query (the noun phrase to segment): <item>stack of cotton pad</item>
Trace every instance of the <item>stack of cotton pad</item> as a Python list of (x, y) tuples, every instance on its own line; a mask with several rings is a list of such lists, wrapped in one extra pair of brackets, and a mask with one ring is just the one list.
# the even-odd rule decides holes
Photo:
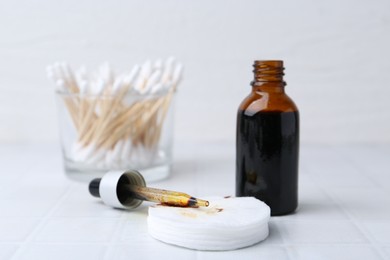
[(231, 250), (249, 246), (265, 239), (268, 235), (268, 224), (270, 216), (270, 208), (263, 202), (252, 197), (229, 198), (212, 198), (208, 199), (210, 203), (209, 207), (193, 208), (183, 208), (158, 205), (149, 207), (148, 225), (148, 229), (151, 236), (164, 242), (188, 248), (200, 250)]

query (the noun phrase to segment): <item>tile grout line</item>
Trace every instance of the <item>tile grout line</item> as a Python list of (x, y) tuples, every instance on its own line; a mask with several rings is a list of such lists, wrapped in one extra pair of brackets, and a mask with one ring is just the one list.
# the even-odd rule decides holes
[(68, 188), (65, 190), (58, 200), (50, 210), (41, 218), (39, 222), (36, 226), (29, 234), (19, 246), (15, 252), (13, 254), (10, 259), (17, 259), (20, 255), (22, 253), (26, 250), (26, 245), (28, 245), (34, 238), (36, 234), (40, 232), (47, 222), (47, 221), (62, 203), (69, 195), (70, 193), (73, 189), (73, 184), (69, 184)]
[(379, 188), (386, 189), (386, 187), (384, 187), (379, 183), (376, 181), (371, 179), (370, 176), (371, 175), (366, 174), (366, 171), (359, 167), (355, 160), (354, 160), (344, 152), (342, 151), (340, 151), (341, 156), (356, 170), (357, 170), (357, 172), (366, 177), (370, 180), (370, 182), (376, 186), (376, 188)]
[(366, 231), (366, 230), (363, 226), (359, 225), (358, 221), (354, 218), (354, 215), (347, 210), (339, 206), (339, 203), (337, 206), (343, 210), (347, 215), (351, 222), (365, 237), (368, 241), (369, 243), (383, 259), (387, 259), (387, 257), (380, 246), (376, 243), (374, 238), (372, 237), (370, 233)]
[[(281, 239), (282, 241), (281, 245), (283, 249), (284, 249), (286, 253), (288, 258), (291, 260), (292, 260), (296, 259), (293, 254), (291, 247), (291, 244), (288, 244), (282, 234), (280, 234)], [(276, 221), (275, 225), (278, 221), (279, 222), (282, 224), (282, 227), (285, 223), (285, 221), (281, 220), (276, 220)], [(280, 224), (279, 225), (280, 227)]]
[[(126, 214), (123, 212), (122, 211), (119, 217), (117, 217), (118, 220), (116, 224), (110, 240), (106, 247), (103, 259), (113, 259), (111, 258), (110, 257), (112, 254), (113, 249), (120, 237), (121, 231), (124, 229), (121, 227), (125, 226), (124, 215)], [(111, 210), (119, 210), (114, 208)]]
[[(343, 211), (344, 211), (346, 215), (350, 218), (352, 223), (360, 230), (369, 241), (372, 246), (373, 246), (383, 259), (387, 259), (387, 255), (384, 252), (382, 248), (378, 244), (369, 232), (362, 226), (358, 224), (354, 217), (354, 214), (350, 212), (346, 209), (340, 206), (341, 202), (339, 199), (329, 194), (324, 190), (323, 190), (326, 195), (336, 202), (337, 206)], [(366, 174), (366, 171), (359, 167), (359, 166), (349, 155), (342, 151), (339, 151), (339, 154), (352, 166), (362, 175), (366, 177), (374, 184), (379, 188), (386, 190), (380, 183), (378, 183), (370, 178), (370, 176)], [(365, 148), (361, 148), (360, 146), (360, 149), (367, 149)]]
[[(289, 260), (293, 260), (296, 259), (291, 251), (291, 244), (288, 244), (285, 240), (285, 239), (281, 233), (282, 232), (279, 232), (281, 237), (282, 243), (278, 244), (273, 244), (269, 245), (269, 244), (266, 246), (270, 246), (282, 248), (286, 253), (287, 256)], [(274, 224), (278, 226), (278, 230), (280, 231), (280, 230), (281, 226), (280, 225), (284, 225), (285, 219), (279, 219), (274, 217), (273, 222)], [(272, 217), (269, 219), (272, 220)], [(279, 223), (279, 226), (278, 224)]]
[(387, 259), (387, 257), (381, 248), (376, 244), (374, 239), (372, 237), (364, 228), (359, 225), (355, 218), (354, 214), (348, 211), (348, 210), (341, 206), (341, 201), (327, 192), (326, 191), (321, 185), (318, 185), (318, 188), (323, 191), (326, 196), (335, 203), (335, 207), (336, 206), (346, 215), (348, 219), (364, 236), (368, 241), (370, 246), (374, 248), (376, 252), (383, 259)]

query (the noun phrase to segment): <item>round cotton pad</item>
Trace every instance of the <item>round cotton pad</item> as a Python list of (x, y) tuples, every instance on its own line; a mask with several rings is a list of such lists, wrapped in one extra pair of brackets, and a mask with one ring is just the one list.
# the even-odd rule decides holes
[(249, 246), (265, 239), (268, 235), (268, 224), (270, 216), (270, 208), (263, 202), (252, 197), (246, 197), (230, 198), (208, 198), (210, 203), (209, 207), (193, 208), (183, 208), (158, 205), (149, 207), (148, 226), (149, 233), (154, 238), (170, 244), (198, 250), (231, 250)]

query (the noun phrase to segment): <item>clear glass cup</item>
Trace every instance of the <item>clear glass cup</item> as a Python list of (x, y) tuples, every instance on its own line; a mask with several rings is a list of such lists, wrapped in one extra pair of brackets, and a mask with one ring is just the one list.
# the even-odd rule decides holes
[(75, 180), (88, 181), (101, 176), (109, 170), (120, 170), (135, 169), (141, 171), (147, 181), (154, 181), (166, 178), (170, 173), (172, 159), (173, 107), (174, 91), (169, 91), (163, 94), (145, 95), (139, 95), (133, 94), (121, 99), (114, 95), (101, 95), (73, 94), (58, 92), (56, 94), (57, 98), (60, 132), (65, 172), (68, 177)]

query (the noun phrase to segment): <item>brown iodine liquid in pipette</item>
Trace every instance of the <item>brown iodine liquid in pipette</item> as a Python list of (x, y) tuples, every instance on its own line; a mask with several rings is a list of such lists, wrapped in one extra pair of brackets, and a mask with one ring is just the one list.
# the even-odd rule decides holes
[(127, 184), (122, 186), (122, 189), (126, 189), (126, 190), (131, 197), (141, 200), (150, 201), (160, 203), (163, 205), (173, 206), (180, 207), (207, 207), (209, 204), (209, 202), (205, 200), (195, 198), (185, 193), (173, 191), (166, 190), (140, 186), (136, 185)]
[[(129, 199), (137, 199), (143, 201), (148, 201), (160, 203), (164, 205), (180, 207), (209, 207), (209, 202), (205, 200), (198, 199), (189, 195), (185, 193), (154, 188), (146, 187), (142, 185), (131, 184), (127, 182), (123, 182), (119, 180), (116, 187), (112, 187), (108, 184), (108, 189), (116, 188), (115, 192), (118, 199), (121, 203)], [(101, 182), (101, 178), (96, 178), (90, 182), (89, 187), (90, 194), (95, 197), (100, 197)], [(107, 190), (107, 185), (105, 185), (105, 186)], [(110, 194), (113, 192), (108, 192)], [(135, 206), (136, 208), (139, 204)]]

